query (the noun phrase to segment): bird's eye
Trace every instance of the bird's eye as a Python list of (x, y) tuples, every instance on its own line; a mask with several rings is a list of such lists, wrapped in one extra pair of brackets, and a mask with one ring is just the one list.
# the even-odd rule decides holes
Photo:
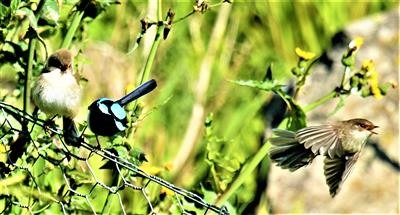
[(364, 124), (360, 123), (359, 125), (358, 123), (358, 126), (365, 129), (367, 126)]
[(51, 56), (48, 61), (48, 65), (51, 66), (61, 69), (62, 68), (62, 64), (59, 59), (53, 56)]

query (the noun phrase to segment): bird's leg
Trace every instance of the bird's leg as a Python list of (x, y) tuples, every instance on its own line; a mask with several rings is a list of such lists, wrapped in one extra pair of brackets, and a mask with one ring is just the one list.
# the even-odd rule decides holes
[(37, 105), (34, 109), (33, 113), (32, 111), (32, 115), (36, 120), (38, 117), (39, 107), (38, 109)]
[(58, 116), (56, 115), (52, 116), (54, 117), (48, 118), (44, 121), (43, 128), (45, 132), (46, 133), (50, 135), (48, 136), (54, 136), (54, 133), (50, 132), (52, 130), (49, 128), (53, 128), (53, 129), (57, 128), (56, 123), (55, 124), (54, 119)]
[[(56, 128), (56, 123), (55, 125), (54, 119), (57, 115), (52, 116), (54, 117), (48, 118), (46, 119), (41, 127), (44, 129), (45, 133), (49, 133), (49, 129), (47, 128)], [(32, 111), (32, 115), (34, 119), (32, 130), (35, 125), (37, 125), (37, 122), (39, 118), (39, 108), (36, 106), (34, 109), (33, 113)], [(54, 135), (49, 135), (52, 136)]]
[(95, 145), (96, 149), (101, 150), (101, 147), (100, 142), (98, 138), (98, 136), (96, 133), (95, 136), (97, 145), (96, 147)]
[(54, 120), (57, 116), (58, 115), (54, 115), (53, 117), (47, 119), (45, 122), (44, 126), (49, 127), (56, 127), (56, 125), (54, 121)]

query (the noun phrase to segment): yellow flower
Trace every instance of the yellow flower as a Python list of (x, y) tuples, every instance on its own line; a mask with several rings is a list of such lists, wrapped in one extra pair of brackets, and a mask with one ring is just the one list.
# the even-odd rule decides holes
[(0, 144), (0, 162), (1, 162), (5, 163), (7, 160), (7, 150), (5, 146), (6, 145)]
[(125, 90), (125, 94), (127, 94), (135, 89), (135, 85), (131, 83), (127, 84), (129, 85), (126, 85), (125, 89), (123, 90)]
[(163, 172), (163, 168), (162, 168), (158, 166), (151, 165), (147, 163), (143, 163), (140, 167), (142, 170), (151, 175), (154, 175), (159, 174), (162, 170)]
[(382, 97), (381, 90), (380, 92), (378, 78), (378, 74), (375, 68), (374, 62), (371, 60), (365, 60), (362, 64), (362, 65), (361, 69), (366, 72), (368, 79), (368, 80), (372, 93), (376, 99), (381, 99)]
[(350, 42), (348, 47), (350, 48), (348, 49), (357, 50), (363, 45), (364, 41), (365, 40), (361, 37), (357, 37)]
[(162, 187), (160, 191), (160, 193), (164, 193), (168, 196), (173, 196), (174, 195), (174, 191), (171, 190), (165, 187)]
[(298, 47), (296, 47), (295, 50), (296, 55), (302, 59), (306, 60), (306, 61), (310, 60), (316, 56), (316, 54), (312, 52), (308, 52), (303, 50)]

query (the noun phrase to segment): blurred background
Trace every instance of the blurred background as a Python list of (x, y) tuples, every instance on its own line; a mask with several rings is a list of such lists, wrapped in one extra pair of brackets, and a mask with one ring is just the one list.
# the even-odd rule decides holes
[[(265, 115), (265, 107), (272, 98), (272, 94), (236, 85), (229, 80), (262, 80), (269, 65), (272, 65), (273, 78), (285, 84), (293, 79), (290, 69), (295, 67), (298, 59), (294, 51), (296, 47), (324, 56), (324, 60), (317, 63), (298, 98), (300, 105), (305, 105), (321, 97), (338, 85), (343, 69), (340, 63), (341, 57), (351, 39), (360, 36), (364, 38), (364, 44), (358, 53), (356, 67), (360, 69), (361, 61), (371, 59), (375, 62), (380, 82), (398, 83), (399, 59), (399, 6), (397, 1), (362, 1), (358, 2), (336, 1), (281, 1), (236, 1), (232, 4), (224, 3), (211, 8), (204, 13), (196, 13), (174, 24), (166, 40), (161, 41), (150, 76), (158, 81), (157, 89), (140, 100), (144, 107), (143, 113), (135, 124), (136, 129), (130, 144), (145, 151), (149, 166), (160, 167), (162, 171), (157, 173), (170, 182), (188, 189), (209, 184), (209, 164), (205, 158), (208, 151), (204, 125), (207, 115), (213, 113), (213, 133), (221, 139), (221, 156), (242, 166), (255, 154), (264, 142), (265, 134), (269, 135), (270, 121)], [(339, 213), (395, 213), (399, 211), (398, 170), (378, 158), (372, 147), (367, 147), (352, 173), (344, 184), (342, 191), (334, 199), (330, 198), (323, 174), (322, 159), (316, 159), (313, 164), (294, 173), (269, 165), (267, 157), (263, 162), (264, 169), (258, 168), (229, 200), (239, 213)], [(81, 38), (72, 43), (77, 71), (89, 82), (82, 82), (84, 101), (76, 121), (81, 123), (86, 120), (88, 104), (99, 97), (118, 98), (137, 86), (155, 35), (155, 27), (148, 29), (137, 49), (131, 51), (141, 30), (140, 20), (157, 21), (156, 1), (121, 1), (121, 4), (110, 6), (95, 19), (83, 25)], [(335, 99), (307, 114), (307, 125), (359, 117), (366, 118), (380, 126), (379, 134), (372, 138), (391, 158), (398, 159), (398, 130), (399, 92), (398, 88), (389, 90), (386, 96), (379, 100), (372, 97), (350, 96), (338, 113), (331, 114), (338, 103)], [(163, 18), (170, 7), (175, 13), (175, 21), (193, 11), (193, 1), (163, 1)], [(60, 38), (54, 37), (45, 40), (51, 52), (59, 48)], [(8, 70), (2, 69), (0, 76), (4, 83), (9, 82)], [(211, 0), (210, 6), (219, 2)], [(2, 89), (5, 95), (8, 90)]]

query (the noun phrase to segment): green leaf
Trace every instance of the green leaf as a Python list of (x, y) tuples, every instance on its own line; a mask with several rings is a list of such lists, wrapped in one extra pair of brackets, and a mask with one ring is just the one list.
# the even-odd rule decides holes
[(30, 25), (30, 26), (36, 30), (37, 28), (37, 20), (32, 10), (29, 9), (25, 7), (20, 9), (19, 9), (15, 12), (20, 15), (25, 16), (28, 18)]
[(47, 189), (50, 188), (48, 191), (51, 191), (52, 193), (56, 193), (65, 182), (62, 176), (63, 172), (58, 168), (53, 168), (55, 169), (47, 170), (46, 169), (46, 173), (42, 175), (44, 176), (39, 178), (41, 178), (43, 183), (42, 186), (46, 187)]
[(60, 17), (59, 8), (56, 0), (47, 0), (44, 5), (42, 11), (42, 18), (52, 24), (56, 24), (58, 21)]
[(10, 7), (13, 14), (18, 8), (21, 1), (19, 0), (12, 0), (10, 4)]
[(218, 197), (216, 193), (212, 191), (207, 190), (207, 189), (202, 186), (201, 185), (201, 189), (203, 196), (204, 194), (204, 200), (210, 202), (214, 202), (217, 197)]
[(223, 168), (227, 171), (231, 173), (235, 173), (236, 172), (240, 169), (241, 165), (239, 159), (233, 158), (230, 156), (226, 156), (228, 157), (224, 157), (224, 159), (221, 159), (221, 164), (219, 165), (223, 165)]
[(291, 109), (289, 112), (289, 117), (287, 123), (287, 127), (288, 129), (293, 131), (306, 127), (306, 115), (302, 108), (298, 105), (292, 101), (290, 101), (291, 103)]
[(274, 80), (258, 81), (256, 80), (234, 80), (230, 81), (241, 86), (246, 86), (256, 88), (261, 90), (270, 91), (274, 91), (280, 89), (283, 85), (279, 84)]
[(46, 164), (44, 159), (41, 157), (39, 157), (36, 161), (33, 167), (32, 172), (32, 176), (37, 177), (41, 175), (45, 169), (45, 164)]
[(9, 9), (8, 7), (7, 7), (1, 3), (0, 4), (0, 20), (2, 20), (8, 15), (10, 10)]
[[(210, 191), (205, 188), (202, 185), (201, 187), (201, 191), (204, 196), (204, 200), (208, 202), (215, 202), (218, 197), (218, 196), (214, 191)], [(231, 215), (235, 215), (237, 214), (236, 209), (229, 201), (227, 201), (223, 204), (228, 208), (228, 210)]]
[(231, 144), (231, 142), (218, 137), (213, 133), (212, 120), (212, 113), (207, 118), (205, 123), (206, 127), (206, 133), (205, 137), (207, 142), (206, 148), (207, 154), (205, 161), (209, 164), (213, 182), (217, 190), (222, 191), (226, 190), (228, 186), (232, 181), (237, 172), (240, 171), (241, 163), (235, 153), (224, 153), (224, 149), (226, 146)]
[(138, 166), (139, 165), (143, 163), (143, 162), (147, 162), (146, 154), (140, 149), (138, 148), (133, 148), (129, 153), (129, 161)]
[(5, 178), (1, 178), (0, 181), (0, 186), (1, 188), (2, 186), (2, 190), (0, 190), (0, 194), (3, 195), (7, 194), (7, 189), (3, 189), (4, 188), (11, 186), (13, 186), (21, 184), (25, 180), (28, 175), (24, 172), (20, 171), (16, 172), (13, 172), (13, 175), (9, 176)]

